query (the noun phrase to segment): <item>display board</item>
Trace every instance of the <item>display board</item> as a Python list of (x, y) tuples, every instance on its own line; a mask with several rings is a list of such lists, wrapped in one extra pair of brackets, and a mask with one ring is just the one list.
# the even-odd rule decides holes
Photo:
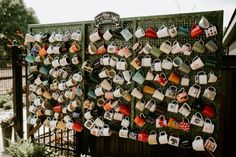
[(29, 52), (26, 57), (31, 74), (28, 79), (30, 83), (29, 89), (31, 92), (28, 98), (32, 103), (29, 109), (31, 114), (28, 119), (28, 123), (34, 125), (40, 122), (46, 126), (55, 129), (69, 129), (79, 132), (87, 128), (93, 136), (109, 136), (113, 133), (118, 133), (120, 138), (128, 138), (142, 142), (147, 142), (151, 145), (160, 144), (168, 144), (179, 147), (191, 147), (197, 151), (208, 150), (214, 152), (217, 146), (219, 127), (220, 86), (219, 85), (222, 48), (221, 44), (222, 34), (222, 11), (209, 12), (158, 16), (129, 18), (121, 19), (117, 13), (105, 12), (96, 16), (94, 21), (63, 24), (35, 25), (30, 25), (29, 29), (32, 34), (27, 34), (25, 39), (29, 44)]

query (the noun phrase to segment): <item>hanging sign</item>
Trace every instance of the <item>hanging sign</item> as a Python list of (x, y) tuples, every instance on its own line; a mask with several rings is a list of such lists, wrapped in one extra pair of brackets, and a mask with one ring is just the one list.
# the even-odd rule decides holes
[(113, 12), (103, 12), (99, 14), (94, 18), (96, 28), (97, 27), (100, 27), (98, 26), (102, 24), (113, 23), (117, 25), (117, 26), (121, 24), (120, 17), (119, 15)]

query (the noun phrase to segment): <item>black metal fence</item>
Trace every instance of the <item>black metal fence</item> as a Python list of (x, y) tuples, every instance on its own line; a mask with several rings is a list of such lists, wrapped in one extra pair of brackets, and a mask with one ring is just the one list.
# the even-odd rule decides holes
[(0, 56), (0, 94), (6, 94), (12, 91), (12, 66), (11, 62), (12, 60), (10, 56)]

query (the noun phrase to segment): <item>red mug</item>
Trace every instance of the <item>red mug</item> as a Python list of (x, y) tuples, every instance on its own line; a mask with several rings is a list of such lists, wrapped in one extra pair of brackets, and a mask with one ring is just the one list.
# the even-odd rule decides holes
[(112, 109), (112, 105), (111, 107), (112, 102), (109, 100), (107, 100), (104, 105), (103, 107), (105, 111), (108, 111)]
[(74, 122), (72, 126), (72, 129), (77, 132), (81, 132), (83, 129), (82, 124), (79, 122)]
[(141, 130), (138, 134), (138, 141), (143, 142), (148, 142), (148, 134), (145, 130)]
[(203, 34), (203, 30), (201, 29), (199, 25), (195, 24), (194, 24), (191, 30), (190, 34), (192, 38), (195, 38), (202, 34)]
[(140, 127), (142, 127), (145, 123), (144, 115), (143, 117), (141, 113), (140, 115), (137, 115), (134, 120), (135, 124), (139, 126)]
[(121, 105), (119, 111), (119, 112), (124, 114), (125, 116), (129, 116), (130, 114), (130, 108), (126, 105)]
[(210, 118), (213, 118), (215, 114), (215, 112), (213, 108), (210, 106), (208, 105), (203, 108), (202, 113), (206, 116)]
[(102, 45), (97, 49), (96, 54), (100, 55), (101, 54), (105, 54), (107, 51), (106, 46), (104, 45)]
[(57, 113), (61, 113), (62, 111), (62, 106), (60, 105), (58, 105), (54, 107), (53, 110), (53, 111)]
[(145, 36), (151, 38), (157, 38), (156, 31), (152, 28), (148, 28), (145, 32)]

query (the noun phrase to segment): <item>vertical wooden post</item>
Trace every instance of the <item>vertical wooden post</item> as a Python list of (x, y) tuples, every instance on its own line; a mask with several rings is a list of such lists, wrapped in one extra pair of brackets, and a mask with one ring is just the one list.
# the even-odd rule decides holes
[(23, 138), (23, 109), (22, 86), (22, 61), (20, 56), (21, 54), (21, 50), (18, 45), (14, 42), (13, 41), (12, 52), (12, 64), (13, 68), (12, 72), (13, 80), (13, 105), (14, 113), (16, 117), (16, 122), (14, 126), (15, 131), (16, 131), (21, 138)]

